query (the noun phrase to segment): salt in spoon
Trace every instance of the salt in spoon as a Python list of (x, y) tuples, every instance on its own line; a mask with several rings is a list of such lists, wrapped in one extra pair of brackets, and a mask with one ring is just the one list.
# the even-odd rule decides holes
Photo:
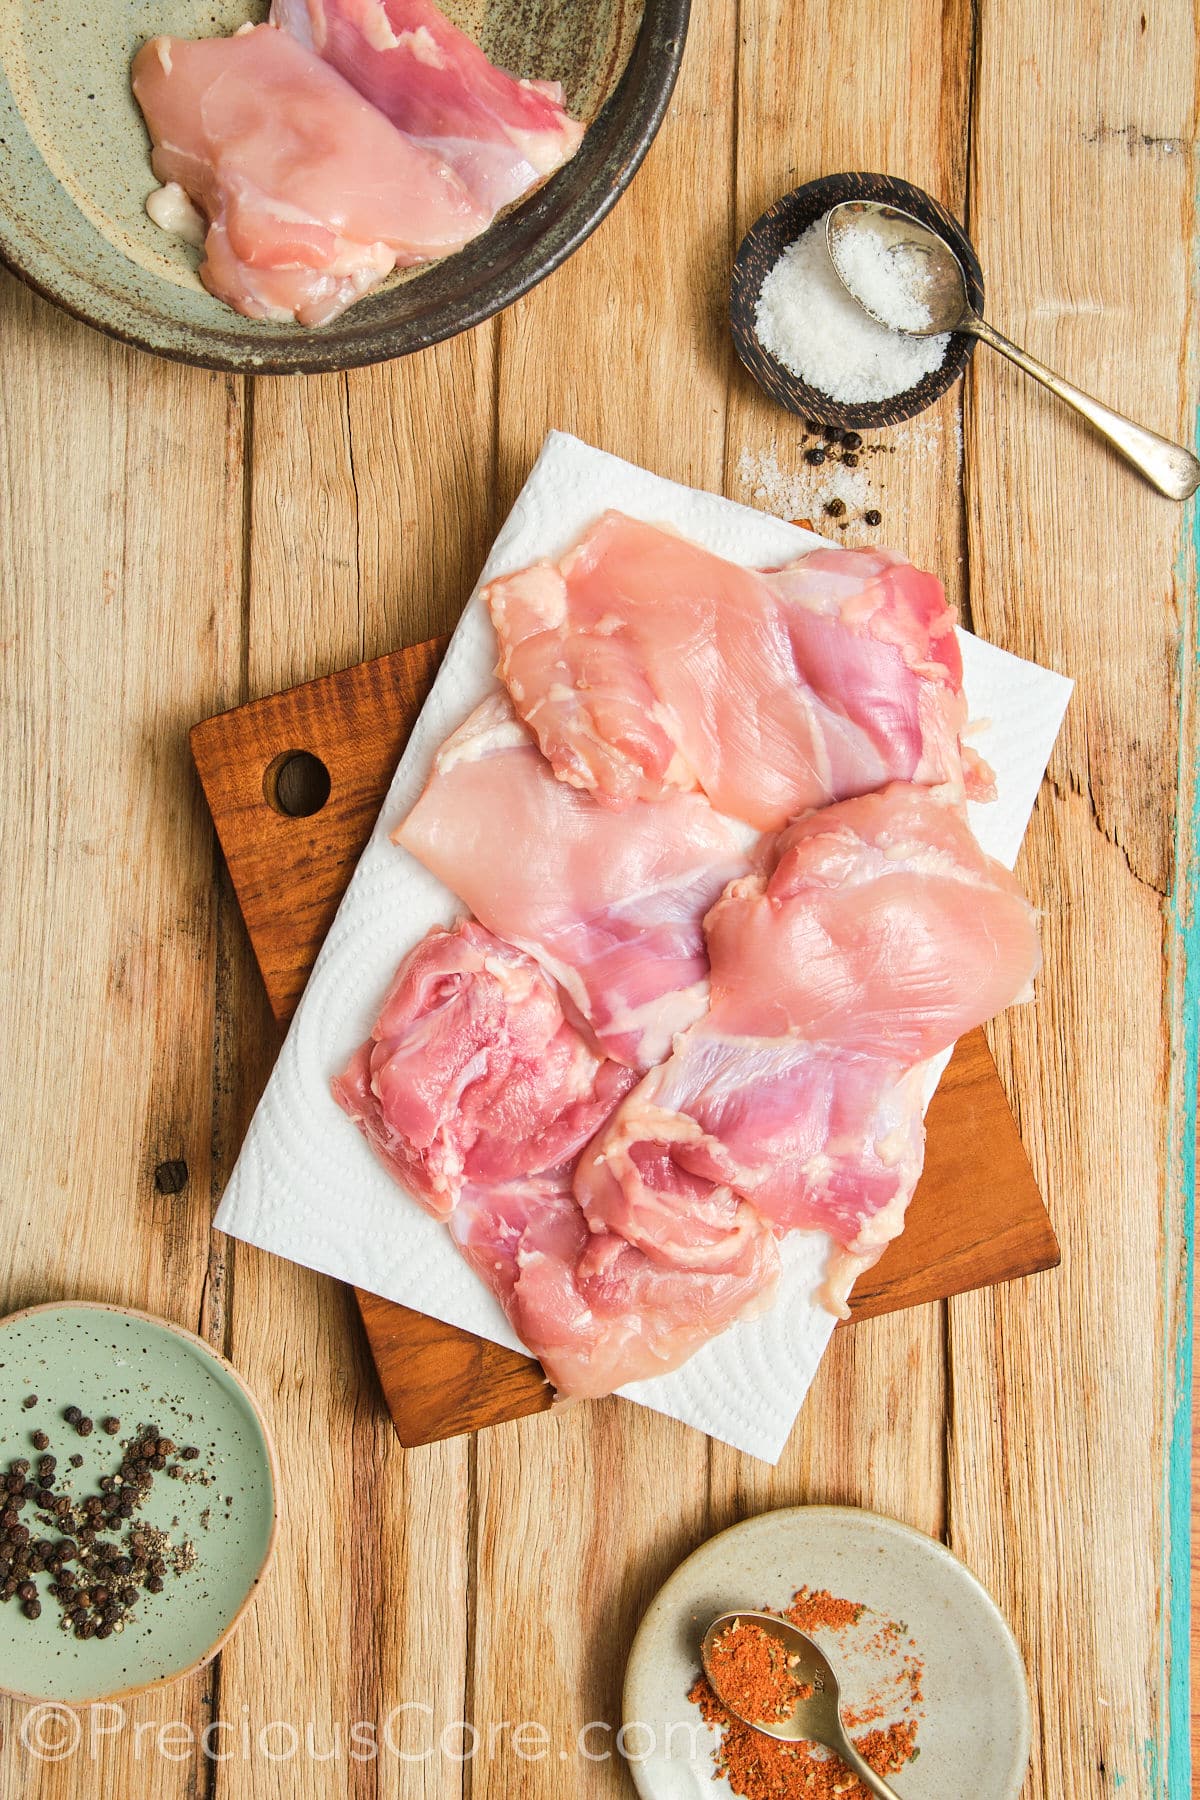
[[(968, 333), (998, 350), (1084, 416), (1158, 490), (1171, 499), (1187, 500), (1200, 485), (1200, 462), (1188, 450), (1131, 421), (1069, 383), (988, 324), (969, 304), (962, 268), (954, 251), (938, 234), (907, 212), (872, 201), (848, 201), (831, 208), (826, 220), (826, 241), (835, 271), (845, 288), (868, 315), (887, 328), (920, 337), (950, 332)], [(878, 312), (856, 288), (844, 257), (839, 257), (840, 239), (856, 221), (866, 221), (888, 251), (906, 250), (926, 258), (926, 281), (920, 298), (928, 311), (928, 323), (902, 325)]]
[[(708, 1626), (701, 1644), (701, 1659), (707, 1679), (725, 1708), (744, 1723), (774, 1739), (785, 1742), (815, 1741), (834, 1751), (879, 1800), (901, 1800), (894, 1789), (873, 1770), (850, 1741), (841, 1720), (838, 1681), (831, 1664), (813, 1640), (785, 1620), (774, 1615), (750, 1611), (739, 1611), (719, 1616)], [(748, 1717), (731, 1704), (714, 1675), (710, 1653), (716, 1640), (740, 1621), (752, 1622), (783, 1645), (793, 1677), (802, 1688), (812, 1688), (809, 1697), (798, 1697), (790, 1715), (782, 1719), (762, 1720)]]

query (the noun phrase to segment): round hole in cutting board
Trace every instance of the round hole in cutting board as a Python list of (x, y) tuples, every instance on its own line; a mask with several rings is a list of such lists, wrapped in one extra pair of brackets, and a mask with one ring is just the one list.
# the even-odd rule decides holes
[(264, 773), (264, 796), (268, 804), (279, 813), (292, 818), (309, 817), (320, 811), (329, 799), (331, 788), (331, 778), (326, 765), (310, 751), (297, 750), (282, 753), (273, 760)]

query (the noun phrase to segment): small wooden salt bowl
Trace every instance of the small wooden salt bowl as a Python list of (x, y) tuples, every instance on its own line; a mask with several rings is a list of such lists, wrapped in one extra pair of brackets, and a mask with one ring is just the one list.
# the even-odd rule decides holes
[(734, 263), (730, 299), (732, 334), (739, 357), (761, 387), (779, 404), (793, 413), (840, 430), (870, 430), (896, 424), (924, 410), (962, 374), (972, 354), (976, 340), (964, 333), (952, 334), (943, 363), (910, 389), (882, 402), (839, 403), (794, 375), (763, 347), (756, 334), (755, 317), (762, 284), (783, 251), (833, 206), (849, 200), (874, 200), (910, 213), (942, 236), (956, 252), (965, 272), (968, 297), (975, 310), (982, 311), (984, 298), (983, 274), (973, 247), (958, 222), (931, 195), (915, 185), (884, 174), (845, 172), (811, 181), (782, 196), (756, 220), (739, 247)]

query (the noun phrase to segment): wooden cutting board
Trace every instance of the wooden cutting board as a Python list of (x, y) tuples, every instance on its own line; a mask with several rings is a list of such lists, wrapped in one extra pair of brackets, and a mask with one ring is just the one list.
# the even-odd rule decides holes
[[(391, 654), (204, 721), (191, 732), (192, 750), (274, 1014), (281, 1024), (289, 1020), (378, 811), (406, 740), (432, 682), (445, 642), (436, 641)], [(902, 1235), (855, 1287), (852, 1321), (1053, 1267), (1059, 1262), (1058, 1246), (982, 1031), (960, 1041), (928, 1112), (927, 1162)], [(361, 1290), (356, 1294), (389, 1408), (402, 1443), (411, 1447), (543, 1410), (551, 1399), (539, 1366), (530, 1359)]]

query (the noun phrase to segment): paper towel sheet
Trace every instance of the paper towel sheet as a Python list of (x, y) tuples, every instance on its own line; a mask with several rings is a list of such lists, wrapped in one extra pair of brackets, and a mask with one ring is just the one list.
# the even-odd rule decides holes
[[(450, 924), (463, 910), (452, 894), (388, 838), (419, 796), (439, 745), (494, 686), (495, 636), (476, 589), (461, 620), (302, 998), (217, 1214), (216, 1225), (231, 1235), (513, 1348), (521, 1348), (498, 1304), (459, 1257), (446, 1230), (401, 1191), (330, 1096), (329, 1083), (370, 1030), (399, 960), (434, 924)], [(630, 1385), (625, 1395), (770, 1462), (777, 1461), (835, 1323), (815, 1301), (829, 1241), (816, 1232), (794, 1234), (783, 1243), (783, 1275), (776, 1304), (765, 1318), (734, 1326), (670, 1375)], [(561, 433), (551, 434), (488, 558), (479, 585), (541, 557), (559, 557), (606, 507), (674, 527), (728, 559), (759, 567), (784, 562), (823, 540), (790, 524), (716, 496), (678, 486)], [(987, 851), (1013, 864), (1071, 690), (1070, 681), (960, 633), (971, 718), (985, 722), (973, 740), (997, 772), (1000, 799), (972, 809), (972, 824)]]

